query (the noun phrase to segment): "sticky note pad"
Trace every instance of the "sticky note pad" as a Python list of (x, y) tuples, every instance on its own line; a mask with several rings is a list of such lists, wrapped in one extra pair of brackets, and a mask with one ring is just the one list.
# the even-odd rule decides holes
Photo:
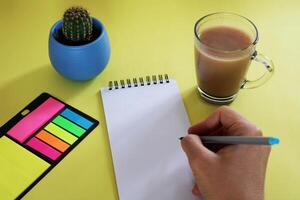
[(84, 129), (72, 122), (59, 115), (60, 116), (58, 116), (53, 120), (53, 124), (54, 123), (58, 125), (63, 128), (64, 128), (75, 135), (79, 137), (87, 130)]
[(24, 118), (16, 124), (13, 128), (8, 131), (8, 135), (9, 135), (19, 141), (19, 142), (23, 142), (29, 137), (45, 123), (49, 120), (56, 114), (64, 107), (64, 104), (50, 97), (37, 108), (30, 113)]
[(53, 148), (47, 144), (36, 138), (33, 138), (27, 142), (27, 145), (39, 152), (53, 160), (56, 160), (61, 154), (61, 153)]
[(48, 124), (45, 128), (45, 130), (46, 130), (50, 133), (51, 133), (57, 137), (61, 139), (69, 144), (73, 144), (77, 139), (77, 137), (68, 132), (62, 128), (58, 126), (53, 123)]
[(86, 129), (90, 128), (93, 124), (92, 122), (78, 114), (69, 109), (65, 109), (61, 114), (62, 116), (79, 125)]
[(29, 104), (10, 120), (0, 128), (0, 200), (5, 199), (20, 199), (55, 167), (74, 148), (98, 125), (98, 121), (72, 107), (69, 105), (46, 93), (43, 93)]
[(51, 165), (32, 153), (5, 136), (0, 139), (0, 200), (15, 199), (24, 189), (30, 185), (35, 178), (39, 176)]
[(62, 152), (66, 151), (69, 147), (70, 145), (61, 140), (53, 135), (49, 133), (44, 130), (42, 130), (35, 136), (39, 139), (44, 142), (48, 144), (59, 151)]

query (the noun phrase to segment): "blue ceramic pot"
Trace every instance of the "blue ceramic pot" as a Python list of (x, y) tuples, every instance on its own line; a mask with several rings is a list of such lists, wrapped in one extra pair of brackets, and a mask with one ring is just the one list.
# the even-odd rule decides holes
[(110, 48), (108, 36), (104, 26), (99, 20), (93, 18), (94, 29), (95, 27), (100, 33), (98, 37), (94, 40), (89, 43), (81, 45), (75, 46), (67, 45), (62, 43), (58, 41), (59, 33), (61, 29), (62, 25), (62, 20), (55, 23), (51, 29), (49, 37), (49, 55), (51, 63), (58, 73), (69, 79), (74, 80), (87, 80), (91, 79), (95, 77), (102, 72), (108, 63), (110, 56)]

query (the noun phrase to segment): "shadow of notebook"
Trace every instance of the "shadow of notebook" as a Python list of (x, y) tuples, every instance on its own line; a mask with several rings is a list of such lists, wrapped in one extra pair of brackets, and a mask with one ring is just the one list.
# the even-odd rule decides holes
[(199, 198), (193, 196), (191, 192), (194, 182), (187, 160), (181, 148), (179, 139), (178, 138), (186, 134), (190, 123), (175, 80), (161, 79), (156, 82), (156, 79), (148, 83), (136, 82), (136, 87), (132, 84), (130, 88), (122, 82), (116, 90), (115, 85), (110, 84), (110, 88), (105, 88), (101, 89), (101, 93), (108, 131), (113, 160), (117, 186), (120, 200), (194, 200)]

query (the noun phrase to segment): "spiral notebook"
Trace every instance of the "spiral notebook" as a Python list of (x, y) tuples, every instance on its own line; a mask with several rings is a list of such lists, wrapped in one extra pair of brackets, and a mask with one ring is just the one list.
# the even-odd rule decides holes
[(187, 160), (181, 148), (179, 139), (178, 138), (186, 134), (187, 130), (190, 125), (186, 111), (175, 80), (169, 79), (167, 75), (164, 76), (160, 75), (136, 79), (138, 78), (109, 82), (109, 87), (101, 89), (101, 93), (110, 143), (118, 192), (120, 200), (194, 200), (199, 199), (191, 194), (191, 192), (194, 182)]

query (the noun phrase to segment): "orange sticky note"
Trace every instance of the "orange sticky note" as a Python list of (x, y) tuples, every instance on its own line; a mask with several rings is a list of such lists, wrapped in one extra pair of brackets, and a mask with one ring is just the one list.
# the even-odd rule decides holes
[(58, 138), (45, 131), (46, 130), (42, 130), (35, 136), (39, 139), (53, 147), (58, 150), (62, 152), (64, 152), (70, 145), (66, 143)]

